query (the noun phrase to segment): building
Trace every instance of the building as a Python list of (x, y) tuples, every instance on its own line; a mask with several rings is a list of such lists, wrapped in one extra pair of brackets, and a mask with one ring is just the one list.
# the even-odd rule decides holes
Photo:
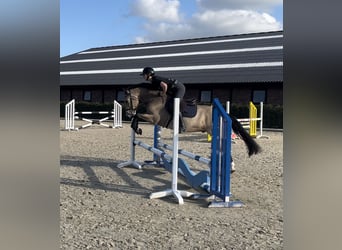
[(60, 101), (67, 101), (72, 100), (106, 103), (115, 100), (124, 101), (123, 91), (125, 87), (143, 82), (143, 78), (139, 75), (145, 66), (153, 67), (158, 75), (177, 79), (184, 83), (187, 89), (185, 97), (193, 97), (202, 103), (210, 103), (213, 98), (219, 98), (222, 102), (229, 101), (236, 103), (247, 104), (250, 100), (258, 104), (261, 100), (266, 104), (283, 105), (283, 31), (268, 32), (211, 37), (139, 44), (93, 48), (63, 57), (60, 61)]

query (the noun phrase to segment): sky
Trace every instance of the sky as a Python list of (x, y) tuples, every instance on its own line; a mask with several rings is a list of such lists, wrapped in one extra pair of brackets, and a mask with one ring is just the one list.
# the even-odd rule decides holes
[(60, 0), (60, 53), (61, 57), (92, 48), (121, 45), (165, 41), (205, 37), (241, 34), (257, 32), (283, 30), (283, 0), (277, 0)]

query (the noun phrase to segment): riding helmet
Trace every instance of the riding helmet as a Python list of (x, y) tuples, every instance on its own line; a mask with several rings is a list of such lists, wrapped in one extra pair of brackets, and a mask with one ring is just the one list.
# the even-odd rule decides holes
[(153, 68), (151, 67), (145, 67), (140, 75), (149, 75), (153, 76), (155, 73)]

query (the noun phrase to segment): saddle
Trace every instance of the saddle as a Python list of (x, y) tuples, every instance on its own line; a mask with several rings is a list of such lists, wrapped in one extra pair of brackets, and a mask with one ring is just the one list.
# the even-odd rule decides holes
[[(197, 104), (196, 99), (192, 98), (194, 99), (183, 99), (180, 103), (180, 112), (184, 118), (185, 117), (191, 118), (195, 116), (197, 112)], [(173, 114), (173, 99), (168, 99), (170, 100), (166, 102), (165, 107), (170, 114)]]
[(196, 99), (192, 98), (193, 99), (186, 99), (188, 100), (183, 99), (180, 104), (180, 112), (181, 112), (183, 117), (187, 117), (191, 118), (195, 116), (197, 112), (197, 104)]

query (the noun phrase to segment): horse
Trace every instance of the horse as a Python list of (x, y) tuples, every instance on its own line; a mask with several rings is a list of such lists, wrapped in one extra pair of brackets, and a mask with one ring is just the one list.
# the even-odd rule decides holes
[[(127, 88), (125, 91), (125, 97), (127, 105), (126, 113), (128, 117), (132, 117), (131, 127), (137, 134), (142, 135), (142, 130), (138, 125), (139, 118), (149, 123), (169, 129), (173, 129), (173, 114), (171, 114), (165, 106), (165, 105), (172, 97), (165, 95), (161, 90), (155, 89), (144, 83), (139, 85)], [(184, 133), (191, 132), (206, 132), (211, 135), (212, 133), (212, 105), (198, 105), (192, 100), (189, 101), (183, 100), (180, 105), (183, 118), (186, 129)], [(247, 147), (248, 155), (251, 156), (260, 152), (261, 148), (256, 142), (253, 137), (251, 137), (234, 116), (228, 114), (232, 121), (232, 129), (236, 135), (242, 139)], [(194, 112), (189, 111), (189, 107), (196, 110)]]

